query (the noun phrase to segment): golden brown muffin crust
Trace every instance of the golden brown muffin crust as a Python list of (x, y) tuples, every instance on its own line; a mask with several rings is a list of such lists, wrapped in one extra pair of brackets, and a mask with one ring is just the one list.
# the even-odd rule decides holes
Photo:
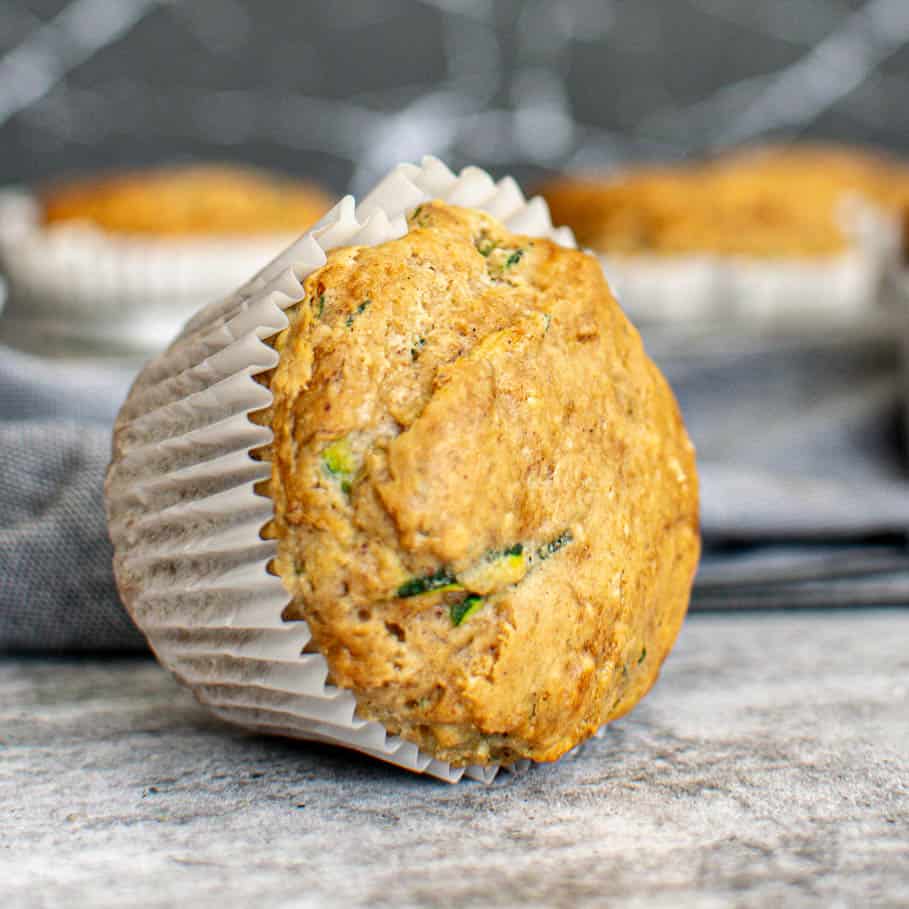
[(636, 703), (652, 685), (683, 621), (699, 549), (695, 459), (673, 396), (609, 291), (596, 259), (542, 239), (511, 235), (492, 216), (434, 202), (414, 211), (407, 236), (378, 246), (338, 249), (305, 282), (306, 299), (289, 311), (290, 327), (272, 339), (281, 361), (263, 380), (273, 390), (274, 404), (257, 418), (274, 430), (274, 441), (261, 454), (272, 462), (272, 477), (263, 490), (274, 499), (275, 517), (265, 532), (279, 541), (275, 569), (293, 595), (286, 619), (306, 618), (334, 683), (355, 692), (360, 713), (454, 765), (556, 758)]
[(131, 172), (72, 182), (45, 189), (40, 195), (44, 223), (49, 225), (73, 221), (86, 221), (111, 233), (174, 236), (213, 235), (243, 235), (273, 233), (299, 233), (311, 226), (332, 206), (333, 199), (314, 183), (281, 177), (251, 168), (222, 165), (200, 165)]
[(816, 144), (772, 148), (747, 149), (703, 161), (670, 167), (634, 170), (608, 178), (565, 178), (552, 181), (540, 190), (549, 203), (555, 222), (571, 226), (582, 244), (606, 253), (667, 255), (713, 253), (759, 258), (828, 256), (844, 251), (853, 241), (842, 229), (841, 205), (849, 196), (858, 196), (888, 212), (900, 209), (898, 185), (909, 185), (909, 171), (895, 160), (868, 151)]

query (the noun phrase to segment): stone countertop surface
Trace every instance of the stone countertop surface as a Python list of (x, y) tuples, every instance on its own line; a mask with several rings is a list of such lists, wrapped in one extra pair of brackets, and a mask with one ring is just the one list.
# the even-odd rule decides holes
[(0, 885), (4, 909), (33, 906), (376, 907), (565, 906), (654, 907), (909, 906), (909, 611), (698, 615), (691, 617), (653, 692), (635, 712), (562, 761), (486, 786), (468, 781), (451, 787), (340, 750), (249, 734), (213, 720), (152, 661), (140, 659), (75, 661), (8, 659), (0, 663)]

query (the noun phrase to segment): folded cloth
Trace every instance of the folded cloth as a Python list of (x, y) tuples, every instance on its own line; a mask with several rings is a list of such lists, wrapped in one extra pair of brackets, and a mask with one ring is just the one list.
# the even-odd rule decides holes
[(110, 455), (111, 427), (116, 411), (125, 396), (136, 365), (67, 363), (36, 358), (0, 347), (0, 516), (0, 651), (46, 651), (133, 650), (145, 648), (143, 639), (119, 604), (111, 568), (112, 550), (107, 534), (102, 495), (103, 478)]
[(852, 538), (887, 533), (904, 534), (909, 528), (909, 480), (903, 448), (903, 385), (899, 344), (879, 332), (865, 337), (839, 334), (812, 339), (725, 336), (655, 337), (649, 347), (675, 390), (697, 449), (702, 488), (702, 525), (706, 541)]
[[(909, 522), (909, 491), (900, 436), (901, 376), (898, 346), (884, 337), (839, 337), (811, 341), (707, 336), (683, 338), (653, 334), (647, 344), (674, 386), (699, 453), (705, 554), (692, 602), (694, 609), (909, 604), (909, 554), (903, 542)], [(102, 484), (109, 453), (111, 423), (137, 365), (50, 362), (0, 348), (0, 515), (0, 651), (68, 651), (141, 648), (142, 640), (119, 605), (110, 566), (111, 553), (104, 522)]]
[(823, 608), (861, 605), (874, 606), (903, 606), (909, 603), (909, 552), (901, 540), (881, 540), (855, 545), (839, 543), (800, 545), (754, 545), (738, 548), (707, 548), (698, 571), (694, 608), (701, 610), (788, 608), (802, 607)]

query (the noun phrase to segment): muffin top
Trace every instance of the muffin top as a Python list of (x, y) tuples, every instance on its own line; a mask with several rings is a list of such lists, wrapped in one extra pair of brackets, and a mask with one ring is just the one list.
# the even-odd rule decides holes
[(901, 208), (901, 195), (909, 200), (909, 170), (893, 160), (864, 150), (808, 144), (793, 146), (743, 150), (706, 161), (669, 167), (634, 170), (607, 178), (568, 178), (555, 180), (542, 188), (556, 222), (571, 225), (581, 243), (605, 253), (667, 255), (713, 253), (760, 258), (829, 256), (843, 251), (854, 242), (843, 226), (842, 202), (855, 195), (888, 212)]
[(222, 165), (197, 165), (128, 172), (59, 184), (39, 192), (43, 222), (48, 225), (77, 221), (88, 222), (105, 231), (121, 234), (172, 236), (287, 234), (302, 232), (322, 216), (333, 203), (332, 198), (313, 183), (277, 176), (251, 168)]
[(355, 692), (359, 713), (454, 765), (554, 759), (627, 710), (651, 687), (684, 617), (699, 548), (695, 459), (672, 394), (613, 298), (595, 258), (544, 239), (511, 234), (490, 215), (433, 201), (412, 211), (406, 236), (377, 246), (338, 248), (305, 282), (305, 298), (287, 312), (291, 324), (271, 340), (280, 358), (275, 369), (259, 377), (273, 392), (273, 404), (254, 418), (273, 430), (273, 442), (258, 453), (272, 464), (271, 478), (259, 490), (274, 502), (274, 517), (262, 534), (277, 540), (276, 570), (292, 596), (284, 618), (306, 620), (329, 666), (331, 682)]

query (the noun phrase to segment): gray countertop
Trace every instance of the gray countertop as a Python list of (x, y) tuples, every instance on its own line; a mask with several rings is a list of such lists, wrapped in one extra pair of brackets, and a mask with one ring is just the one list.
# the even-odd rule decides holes
[(150, 660), (53, 661), (8, 659), (0, 664), (0, 884), (5, 909), (21, 906), (491, 906), (909, 906), (909, 611), (693, 616), (655, 689), (635, 713), (557, 765), (536, 767), (522, 776), (505, 775), (492, 787), (470, 782), (452, 786), (416, 777), (350, 753), (247, 734), (210, 718)]

